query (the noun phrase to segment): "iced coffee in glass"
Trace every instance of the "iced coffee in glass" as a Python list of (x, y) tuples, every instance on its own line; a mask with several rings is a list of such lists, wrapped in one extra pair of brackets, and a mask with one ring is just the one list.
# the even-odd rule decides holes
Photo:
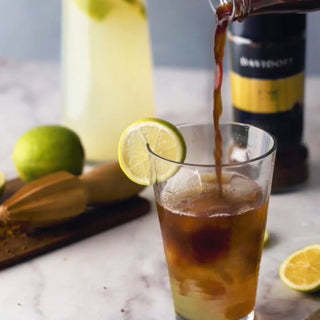
[[(183, 320), (245, 320), (254, 319), (254, 312), (260, 261), (261, 257), (276, 148), (276, 143), (273, 137), (264, 131), (249, 125), (237, 124), (221, 124), (223, 147), (223, 156), (221, 164), (218, 168), (213, 162), (214, 138), (213, 124), (186, 124), (178, 127), (184, 137), (187, 148), (187, 156), (184, 163), (177, 163), (161, 158), (150, 150), (152, 176), (156, 177), (158, 170), (169, 162), (176, 167), (176, 174), (166, 181), (158, 181), (154, 186), (154, 190), (165, 252), (176, 315), (176, 319)], [(222, 178), (217, 180), (217, 174)]]

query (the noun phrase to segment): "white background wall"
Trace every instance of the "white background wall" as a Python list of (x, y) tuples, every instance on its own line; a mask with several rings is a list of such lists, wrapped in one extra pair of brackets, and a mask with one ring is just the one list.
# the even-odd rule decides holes
[[(212, 57), (211, 53), (212, 43), (212, 35), (214, 24), (214, 18), (206, 0), (147, 0), (154, 58), (154, 64), (165, 66), (171, 65), (189, 67), (212, 68)], [(60, 54), (60, 30), (61, 7), (60, 0), (0, 0), (0, 56), (23, 60), (53, 60), (58, 61)], [(320, 74), (320, 12), (308, 14), (307, 49), (307, 74)]]

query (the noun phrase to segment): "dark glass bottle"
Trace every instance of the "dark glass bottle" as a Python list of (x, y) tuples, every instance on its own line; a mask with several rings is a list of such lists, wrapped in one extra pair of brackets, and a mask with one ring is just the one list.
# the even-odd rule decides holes
[(240, 23), (236, 22), (232, 23), (228, 38), (230, 43), (231, 53), (231, 82), (232, 98), (234, 121), (253, 124), (271, 133), (277, 138), (278, 148), (272, 190), (274, 192), (283, 192), (300, 185), (308, 178), (308, 150), (302, 143), (303, 130), (304, 96), (305, 37), (306, 17), (302, 14), (279, 14), (275, 15), (265, 15), (249, 17)]
[(223, 19), (233, 20), (237, 20), (241, 21), (248, 16), (264, 14), (277, 13), (299, 13), (320, 10), (320, 0), (208, 0), (212, 3), (212, 7), (216, 12), (216, 9), (223, 6), (224, 7), (223, 14)]

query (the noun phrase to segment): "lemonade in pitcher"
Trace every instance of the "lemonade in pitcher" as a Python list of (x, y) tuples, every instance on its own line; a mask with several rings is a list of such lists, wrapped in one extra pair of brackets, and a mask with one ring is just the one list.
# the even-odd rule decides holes
[(97, 162), (112, 160), (116, 159), (117, 146), (121, 132), (132, 122), (137, 119), (154, 115), (154, 102), (151, 53), (145, 3), (139, 0), (63, 0), (63, 23), (62, 66), (63, 100), (62, 123), (77, 132), (80, 136), (85, 148), (87, 160)]

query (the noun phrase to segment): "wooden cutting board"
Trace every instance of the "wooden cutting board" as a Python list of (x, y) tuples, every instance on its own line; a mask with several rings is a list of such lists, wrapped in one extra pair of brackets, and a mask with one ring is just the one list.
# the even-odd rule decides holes
[(320, 309), (316, 311), (307, 317), (305, 320), (320, 320)]
[[(57, 226), (38, 229), (33, 229), (25, 225), (16, 223), (9, 223), (6, 225), (0, 223), (0, 270), (13, 265), (30, 259), (50, 251), (72, 243), (98, 233), (119, 225), (146, 214), (150, 211), (150, 204), (147, 200), (137, 196), (126, 201), (114, 205), (88, 208), (86, 212), (73, 220)], [(20, 180), (16, 179), (8, 182), (2, 202), (23, 186), (23, 184)]]

